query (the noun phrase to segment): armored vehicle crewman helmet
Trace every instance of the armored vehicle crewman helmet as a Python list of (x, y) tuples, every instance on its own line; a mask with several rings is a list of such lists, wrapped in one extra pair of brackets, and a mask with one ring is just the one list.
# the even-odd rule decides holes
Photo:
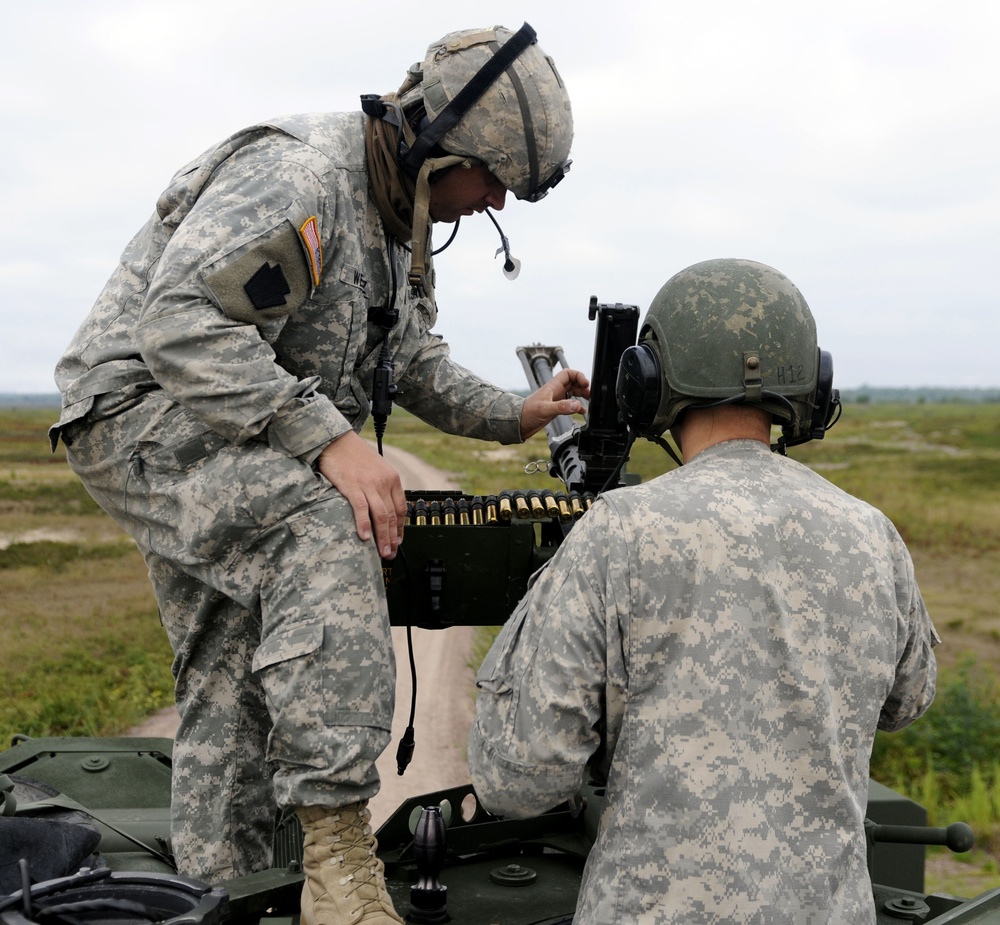
[(659, 435), (673, 425), (681, 411), (693, 406), (707, 407), (738, 402), (753, 404), (769, 411), (782, 426), (783, 446), (820, 438), (839, 412), (839, 396), (832, 386), (832, 359), (818, 348), (814, 318), (800, 290), (785, 276), (768, 265), (741, 259), (717, 259), (697, 263), (675, 274), (657, 293), (641, 325), (638, 346), (624, 351), (617, 388), (620, 411), (630, 428), (640, 434)]

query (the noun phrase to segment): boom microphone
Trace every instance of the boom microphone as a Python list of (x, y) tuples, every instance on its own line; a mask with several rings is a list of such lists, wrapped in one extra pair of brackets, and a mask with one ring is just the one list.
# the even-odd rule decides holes
[(519, 259), (512, 257), (508, 239), (503, 233), (496, 219), (488, 208), (484, 210), (496, 228), (500, 236), (501, 242), (501, 247), (496, 250), (495, 257), (502, 253), (506, 256), (503, 268), (504, 275), (511, 280), (516, 279), (520, 272), (521, 262)]

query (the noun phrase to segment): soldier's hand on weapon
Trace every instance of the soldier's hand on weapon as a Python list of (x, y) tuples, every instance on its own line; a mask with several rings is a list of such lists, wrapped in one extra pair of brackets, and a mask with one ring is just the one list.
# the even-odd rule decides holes
[(353, 509), (358, 537), (366, 542), (374, 531), (377, 548), (382, 558), (393, 558), (402, 539), (406, 504), (405, 495), (399, 475), (368, 443), (351, 430), (325, 447), (317, 461), (318, 469), (344, 496)]
[(526, 440), (558, 416), (585, 412), (585, 405), (576, 398), (590, 398), (590, 383), (586, 376), (577, 370), (563, 369), (525, 400), (521, 415), (521, 437)]

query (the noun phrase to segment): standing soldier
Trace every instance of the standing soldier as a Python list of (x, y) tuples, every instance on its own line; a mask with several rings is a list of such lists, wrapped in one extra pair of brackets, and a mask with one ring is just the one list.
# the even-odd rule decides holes
[(296, 810), (305, 832), (304, 923), (399, 922), (383, 883), (366, 805), (380, 787), (374, 761), (388, 743), (396, 677), (379, 559), (396, 555), (406, 502), (397, 473), (357, 434), (372, 410), (379, 439), (393, 400), (444, 431), (510, 444), (525, 439), (559, 414), (580, 412), (589, 383), (576, 371), (564, 371), (526, 400), (496, 388), (455, 363), (437, 334), (430, 241), (432, 224), (504, 206), (506, 193), (537, 202), (568, 170), (573, 125), (568, 95), (553, 63), (527, 24), (515, 33), (502, 27), (451, 33), (430, 46), (422, 65), (413, 65), (398, 93), (363, 97), (363, 111), (292, 116), (242, 129), (176, 173), (55, 370), (64, 405), (51, 439), (65, 441), (69, 463), (101, 506), (135, 539), (145, 558), (172, 649), (180, 723), (173, 753), (172, 845), (180, 872), (213, 882), (268, 868), (275, 806)]

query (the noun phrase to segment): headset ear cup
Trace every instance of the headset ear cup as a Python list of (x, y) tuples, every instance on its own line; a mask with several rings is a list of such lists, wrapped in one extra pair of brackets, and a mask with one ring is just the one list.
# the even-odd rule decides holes
[(816, 390), (813, 403), (813, 412), (810, 431), (812, 439), (822, 439), (826, 431), (831, 425), (837, 413), (839, 406), (839, 390), (833, 388), (833, 363), (831, 353), (819, 349), (819, 364)]
[(649, 430), (659, 409), (662, 387), (659, 361), (654, 349), (646, 342), (625, 349), (620, 360), (616, 384), (616, 395), (619, 417), (633, 433), (643, 433)]

